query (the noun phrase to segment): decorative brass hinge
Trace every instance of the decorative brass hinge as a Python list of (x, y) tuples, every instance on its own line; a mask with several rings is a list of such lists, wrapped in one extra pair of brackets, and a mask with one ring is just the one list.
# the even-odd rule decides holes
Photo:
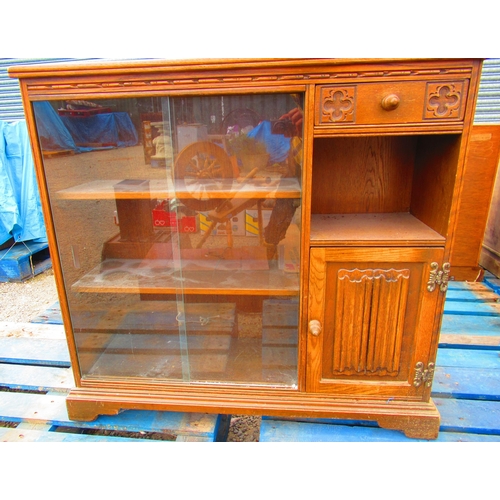
[(416, 387), (420, 387), (423, 383), (427, 387), (431, 387), (433, 379), (434, 374), (435, 364), (430, 362), (425, 370), (423, 362), (418, 362), (415, 368), (416, 372), (415, 373), (413, 384)]
[(450, 263), (444, 263), (442, 270), (439, 270), (439, 264), (435, 262), (430, 264), (431, 270), (428, 283), (427, 284), (427, 290), (432, 293), (438, 285), (441, 292), (446, 292), (448, 287), (449, 276), (450, 270)]

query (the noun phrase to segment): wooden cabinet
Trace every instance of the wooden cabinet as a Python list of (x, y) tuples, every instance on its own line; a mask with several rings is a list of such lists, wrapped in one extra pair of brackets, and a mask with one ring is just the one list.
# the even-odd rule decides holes
[(495, 218), (495, 212), (498, 206), (498, 192), (500, 184), (497, 179), (500, 154), (500, 124), (474, 124), (471, 130), (464, 171), (463, 184), (463, 189), (458, 207), (457, 226), (451, 252), (452, 273), (455, 279), (462, 281), (481, 281), (485, 269), (495, 274), (500, 274), (499, 265), (495, 264), (493, 236), (499, 225)]
[[(437, 438), (440, 417), (430, 397), (441, 317), (450, 270), (449, 259), (457, 221), (457, 211), (481, 61), (464, 59), (400, 60), (271, 59), (263, 60), (150, 61), (12, 68), (9, 74), (20, 79), (76, 385), (66, 401), (70, 418), (86, 420), (130, 408), (372, 420), (413, 437)], [(249, 163), (248, 148), (260, 153), (260, 164)]]

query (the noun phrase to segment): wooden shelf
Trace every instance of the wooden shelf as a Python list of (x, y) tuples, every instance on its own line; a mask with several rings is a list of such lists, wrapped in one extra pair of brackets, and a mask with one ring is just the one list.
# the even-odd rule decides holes
[[(58, 199), (71, 200), (118, 199), (152, 199), (156, 198), (165, 199), (184, 199), (192, 197), (183, 183), (175, 182), (168, 179), (157, 180), (157, 179), (144, 184), (130, 185), (128, 190), (124, 189), (122, 180), (98, 180), (58, 191), (56, 195)], [(234, 181), (231, 188), (224, 190), (211, 187), (210, 197), (217, 199), (229, 198), (233, 199), (257, 198), (261, 199), (270, 198), (301, 198), (300, 186), (296, 178), (280, 179), (271, 174), (265, 177), (252, 179), (244, 184)], [(115, 186), (122, 182), (119, 193), (115, 190)]]
[(299, 294), (299, 273), (288, 273), (278, 270), (264, 269), (250, 260), (246, 265), (240, 261), (227, 260), (215, 262), (195, 260), (182, 262), (182, 273), (179, 266), (175, 268), (171, 259), (110, 259), (105, 261), (75, 283), (72, 288), (75, 292), (109, 293), (174, 294), (180, 290), (187, 294), (212, 295), (267, 295), (293, 296)]
[(310, 242), (311, 246), (323, 246), (327, 245), (346, 246), (356, 246), (361, 244), (365, 246), (444, 246), (445, 238), (430, 228), (415, 217), (408, 213), (375, 213), (373, 214), (312, 214), (311, 219), (311, 229)]
[[(236, 319), (235, 304), (231, 303), (216, 304), (212, 303), (185, 303), (174, 301), (141, 301), (127, 305), (97, 306), (83, 306), (73, 305), (71, 318), (74, 331), (80, 333), (129, 334), (133, 331), (136, 334), (179, 334), (179, 328), (186, 327), (190, 333), (205, 334), (235, 334)], [(79, 345), (81, 349), (89, 349), (93, 347), (92, 338), (89, 338), (88, 346), (84, 337), (79, 336)]]

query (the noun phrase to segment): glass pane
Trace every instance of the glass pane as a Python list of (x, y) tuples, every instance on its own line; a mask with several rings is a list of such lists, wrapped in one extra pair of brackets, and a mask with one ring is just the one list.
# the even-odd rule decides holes
[(302, 164), (301, 95), (290, 94), (193, 96), (34, 103), (55, 230), (82, 377), (128, 377), (204, 383), (296, 385), (299, 293), (300, 208)]

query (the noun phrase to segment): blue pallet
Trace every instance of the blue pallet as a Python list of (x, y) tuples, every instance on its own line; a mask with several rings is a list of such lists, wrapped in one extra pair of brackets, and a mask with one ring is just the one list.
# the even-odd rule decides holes
[(54, 304), (38, 316), (30, 320), (31, 323), (43, 324), (47, 324), (62, 325), (63, 323), (61, 311), (59, 301), (56, 301)]
[[(460, 282), (454, 283), (447, 298), (441, 333), (454, 338), (474, 338), (474, 345), (440, 341), (432, 390), (432, 397), (441, 415), (441, 425), (437, 442), (500, 442), (500, 359), (498, 351), (500, 346), (490, 342), (500, 338), (500, 296), (492, 295), (490, 285), (470, 284)], [(330, 419), (286, 419), (263, 417), (260, 432), (260, 441), (353, 442), (413, 442), (418, 440), (406, 438), (401, 431), (382, 429), (373, 421), (338, 420)], [(16, 350), (23, 341), (19, 338), (15, 343), (8, 339), (0, 345), (0, 361), (12, 366), (5, 368), (3, 374), (4, 386), (11, 388), (34, 388), (30, 382), (32, 366), (39, 362), (48, 368), (44, 377), (36, 375), (41, 389), (52, 388), (50, 408), (55, 404), (54, 386), (58, 385), (60, 395), (70, 382), (68, 372), (69, 360), (64, 349), (64, 342), (30, 342), (30, 346), (23, 346), (23, 355), (18, 354)], [(153, 430), (182, 428), (180, 415), (128, 410), (117, 416), (101, 416), (93, 423), (77, 424), (89, 429), (94, 425), (104, 429), (136, 430), (140, 428)], [(26, 394), (23, 400), (29, 410), (37, 409), (39, 417), (43, 419), (44, 401)], [(199, 435), (199, 440), (213, 440), (219, 426), (228, 426), (228, 420), (219, 416), (215, 422), (211, 422), (209, 435)], [(60, 323), (60, 314), (58, 304), (54, 305), (40, 321)], [(86, 439), (70, 436), (57, 436), (53, 433), (37, 435), (35, 430), (32, 439), (61, 440)], [(54, 424), (72, 426), (66, 419), (52, 415)], [(24, 421), (23, 413), (19, 412), (19, 421)]]
[[(338, 425), (327, 423), (319, 423), (271, 420), (262, 420), (260, 432), (260, 442), (355, 442), (359, 443), (368, 442), (434, 442), (432, 441), (407, 438), (402, 432), (374, 427)], [(496, 435), (452, 432), (441, 432), (435, 442), (500, 442), (500, 436)]]
[(51, 268), (52, 266), (49, 249), (47, 243), (22, 242), (16, 244), (10, 248), (0, 251), (0, 282), (20, 282), (33, 277)]
[[(441, 424), (437, 442), (500, 442), (500, 325), (500, 296), (493, 286), (495, 278), (487, 277), (490, 282), (485, 284), (459, 282), (451, 283), (447, 296), (441, 331), (446, 337), (446, 341), (440, 340), (432, 389), (432, 398), (441, 415)], [(402, 432), (380, 428), (375, 422), (366, 421), (323, 419), (286, 419), (271, 417), (263, 417), (260, 431), (260, 442), (414, 442), (419, 440), (407, 438)]]
[(500, 278), (497, 277), (490, 273), (486, 273), (484, 279), (484, 283), (487, 285), (494, 291), (498, 294), (500, 294)]
[(40, 366), (67, 367), (71, 366), (67, 343), (65, 339), (52, 339), (21, 337), (0, 337), (0, 363), (10, 364)]
[[(0, 441), (49, 442), (147, 441), (195, 441), (204, 442), (225, 441), (228, 432), (230, 416), (215, 414), (127, 410), (115, 415), (101, 415), (91, 422), (74, 421), (69, 419), (66, 406), (66, 395), (75, 386), (70, 366), (68, 350), (65, 339), (10, 337), (0, 337), (0, 422), (9, 422), (19, 425), (15, 428), (0, 428)], [(125, 435), (117, 437), (116, 432)]]

